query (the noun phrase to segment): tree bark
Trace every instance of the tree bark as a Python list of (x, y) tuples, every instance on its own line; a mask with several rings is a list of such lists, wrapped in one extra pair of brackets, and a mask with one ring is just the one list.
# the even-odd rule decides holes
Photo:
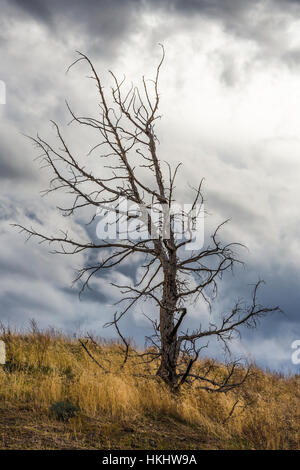
[(177, 383), (178, 379), (176, 368), (178, 359), (179, 351), (177, 336), (177, 332), (175, 329), (175, 316), (177, 301), (176, 269), (171, 259), (170, 261), (164, 270), (164, 281), (163, 296), (160, 311), (160, 324), (161, 346), (161, 362), (157, 373), (170, 388), (174, 389)]

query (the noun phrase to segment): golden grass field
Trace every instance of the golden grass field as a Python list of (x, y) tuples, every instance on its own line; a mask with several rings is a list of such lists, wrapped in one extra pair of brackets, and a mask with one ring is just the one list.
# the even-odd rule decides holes
[[(68, 337), (51, 329), (41, 332), (34, 323), (30, 331), (23, 333), (3, 328), (0, 337), (5, 341), (7, 350), (7, 364), (0, 367), (0, 449), (9, 449), (300, 449), (300, 376), (284, 377), (278, 374), (267, 373), (256, 367), (254, 373), (239, 392), (213, 393), (197, 388), (196, 382), (183, 388), (178, 396), (172, 395), (161, 382), (154, 378), (141, 377), (154, 371), (155, 364), (145, 365), (135, 358), (128, 360), (124, 368), (120, 369), (123, 358), (120, 344), (100, 341), (96, 344), (88, 339), (87, 345), (90, 352), (109, 372), (105, 372), (91, 359), (75, 337)], [(48, 411), (52, 403), (63, 400), (72, 402), (80, 407), (79, 413), (67, 421), (59, 421)], [(218, 364), (216, 374), (222, 374), (223, 366)]]

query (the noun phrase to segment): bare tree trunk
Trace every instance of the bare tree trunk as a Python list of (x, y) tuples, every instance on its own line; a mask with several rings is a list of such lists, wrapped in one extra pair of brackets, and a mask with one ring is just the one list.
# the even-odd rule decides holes
[(177, 332), (175, 326), (175, 316), (177, 300), (176, 271), (175, 265), (171, 259), (164, 271), (164, 284), (162, 304), (160, 311), (160, 324), (161, 346), (161, 362), (157, 373), (171, 389), (174, 389), (177, 383), (178, 379), (176, 368), (178, 359), (179, 351), (177, 339)]
[(161, 308), (160, 315), (161, 346), (161, 362), (158, 370), (157, 375), (161, 377), (164, 381), (170, 388), (174, 388), (177, 383), (177, 376), (176, 369), (177, 359), (178, 355), (176, 345), (176, 338), (171, 338), (171, 333), (174, 327), (173, 316), (169, 314), (169, 312)]

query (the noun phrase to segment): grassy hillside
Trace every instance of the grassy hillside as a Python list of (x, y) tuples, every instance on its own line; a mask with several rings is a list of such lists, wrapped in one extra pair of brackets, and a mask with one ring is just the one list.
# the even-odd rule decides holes
[[(52, 330), (41, 332), (35, 327), (26, 334), (3, 330), (0, 338), (5, 340), (7, 348), (7, 364), (0, 367), (0, 449), (214, 449), (300, 449), (300, 375), (286, 378), (257, 369), (240, 392), (212, 393), (198, 389), (196, 383), (183, 389), (179, 396), (174, 396), (155, 378), (145, 378), (155, 365), (136, 364), (137, 359), (130, 360), (120, 372), (122, 360), (121, 348), (118, 344), (88, 341), (88, 349), (96, 359), (109, 373), (101, 369), (88, 355), (76, 338), (67, 337)], [(70, 402), (79, 409), (69, 420), (61, 420), (55, 403), (61, 401)], [(224, 367), (218, 364), (212, 373), (222, 375)]]

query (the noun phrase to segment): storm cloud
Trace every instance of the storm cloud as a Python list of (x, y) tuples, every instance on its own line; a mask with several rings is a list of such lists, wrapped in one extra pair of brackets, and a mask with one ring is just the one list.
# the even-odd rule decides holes
[[(49, 139), (54, 138), (50, 118), (59, 122), (78, 153), (86, 154), (85, 139), (68, 126), (69, 118), (65, 105), (66, 98), (79, 110), (94, 110), (95, 92), (86, 78), (87, 70), (79, 66), (66, 75), (65, 71), (76, 57), (76, 50), (90, 54), (108, 85), (108, 69), (127, 75), (129, 80), (138, 80), (143, 75), (151, 77), (160, 55), (157, 43), (163, 43), (167, 51), (161, 79), (161, 109), (163, 118), (158, 127), (161, 157), (172, 162), (184, 161), (180, 179), (182, 194), (187, 194), (187, 183), (196, 184), (201, 177), (205, 177), (206, 208), (212, 215), (207, 222), (207, 236), (210, 227), (227, 218), (232, 220), (224, 229), (223, 238), (244, 243), (249, 249), (240, 253), (246, 264), (223, 281), (212, 316), (230, 307), (237, 298), (249, 296), (251, 285), (261, 278), (267, 283), (261, 292), (261, 303), (281, 306), (284, 313), (263, 320), (257, 332), (243, 330), (242, 339), (234, 344), (234, 352), (242, 353), (273, 369), (298, 371), (290, 362), (292, 342), (300, 337), (299, 294), (300, 271), (299, 210), (300, 140), (299, 136), (300, 108), (299, 76), (300, 70), (300, 2), (293, 0), (246, 1), (242, 0), (166, 0), (61, 1), (15, 0), (1, 2), (0, 30), (1, 78), (7, 85), (7, 104), (0, 106), (0, 183), (1, 187), (0, 236), (0, 319), (22, 328), (33, 316), (43, 327), (51, 324), (69, 331), (81, 329), (95, 330), (99, 335), (110, 336), (112, 332), (102, 327), (111, 317), (118, 294), (109, 284), (117, 278), (130, 281), (134, 276), (138, 265), (129, 264), (105, 277), (97, 277), (88, 292), (79, 300), (77, 287), (71, 287), (75, 269), (86, 260), (82, 257), (75, 259), (50, 255), (46, 246), (41, 246), (32, 240), (27, 243), (9, 224), (20, 222), (50, 230), (66, 226), (77, 234), (93, 236), (93, 226), (87, 231), (80, 219), (64, 220), (57, 214), (58, 197), (40, 198), (40, 191), (46, 188), (49, 175), (33, 160), (37, 155), (26, 136), (38, 133)], [(134, 336), (140, 345), (149, 330), (143, 312), (134, 310), (122, 326), (126, 335)], [(190, 328), (210, 318), (204, 305), (191, 307)], [(143, 306), (146, 313), (154, 308), (151, 304)]]

